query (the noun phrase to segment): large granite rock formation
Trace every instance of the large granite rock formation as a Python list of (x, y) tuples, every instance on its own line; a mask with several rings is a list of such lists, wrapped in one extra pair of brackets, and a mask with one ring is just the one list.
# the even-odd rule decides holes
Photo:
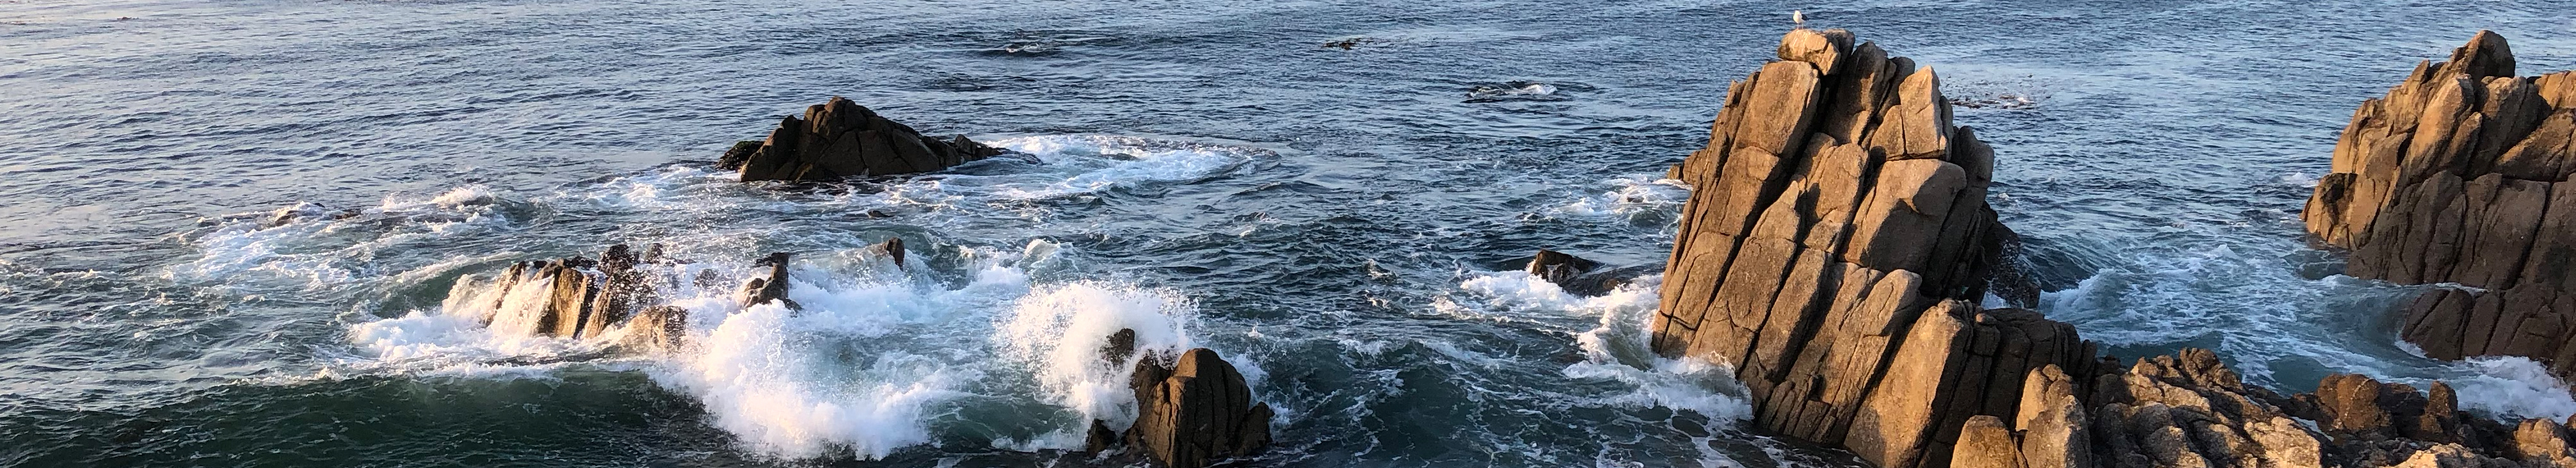
[(846, 177), (888, 175), (931, 172), (1000, 154), (1002, 150), (974, 142), (961, 135), (948, 139), (926, 137), (914, 129), (881, 116), (863, 106), (837, 96), (822, 104), (809, 106), (802, 118), (786, 116), (766, 140), (739, 142), (717, 162), (720, 169), (738, 171), (740, 181), (783, 180), (787, 181), (834, 180)]
[(2321, 242), (2351, 250), (2346, 274), (2403, 284), (2452, 283), (2482, 289), (2483, 293), (2448, 289), (2427, 292), (2408, 305), (2401, 335), (2431, 356), (2448, 360), (2481, 355), (2525, 356), (2548, 362), (2561, 376), (2576, 376), (2576, 301), (2576, 223), (2576, 147), (2576, 71), (2516, 78), (2514, 59), (2503, 37), (2483, 30), (2443, 62), (2420, 62), (2411, 75), (2381, 98), (2366, 100), (2356, 111), (2333, 152), (2332, 172), (2321, 178), (2303, 214), (2307, 230)]
[[(1130, 386), (1138, 404), (1138, 418), (1123, 432), (1111, 430), (1108, 421), (1093, 420), (1087, 432), (1085, 452), (1099, 453), (1124, 443), (1127, 454), (1173, 468), (1199, 468), (1233, 457), (1251, 456), (1271, 443), (1269, 423), (1274, 413), (1266, 403), (1255, 401), (1244, 377), (1212, 349), (1194, 348), (1174, 356), (1149, 353), (1138, 359), (1130, 376)], [(1139, 354), (1134, 330), (1124, 329), (1111, 335), (1100, 351), (1102, 360), (1118, 366)]]
[(1694, 188), (1664, 278), (1660, 312), (1653, 322), (1655, 351), (1731, 364), (1752, 395), (1759, 426), (1805, 440), (1848, 448), (1881, 467), (1938, 466), (1947, 462), (1966, 422), (1975, 416), (2016, 417), (2026, 373), (2052, 365), (2087, 376), (2095, 351), (2068, 326), (2020, 309), (1981, 310), (1976, 306), (2011, 234), (1984, 201), (1993, 165), (1992, 151), (1968, 127), (1954, 127), (1935, 72), (1839, 30), (1798, 29), (1784, 37), (1775, 60), (1731, 87), (1707, 143), (1674, 171)]

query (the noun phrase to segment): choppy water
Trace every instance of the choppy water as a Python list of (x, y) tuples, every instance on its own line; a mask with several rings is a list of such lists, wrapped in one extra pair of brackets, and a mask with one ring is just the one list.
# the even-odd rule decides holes
[[(0, 226), (0, 466), (455, 466), (1034, 465), (1063, 462), (1087, 418), (1121, 412), (1111, 375), (1055, 351), (1092, 349), (1108, 330), (1138, 328), (1150, 344), (1208, 346), (1232, 356), (1275, 409), (1278, 446), (1256, 466), (1762, 466), (1839, 464), (1839, 457), (1733, 428), (1746, 408), (1707, 367), (1647, 357), (1638, 327), (1654, 301), (1650, 287), (1579, 299), (1511, 269), (1541, 246), (1625, 265), (1661, 263), (1683, 189), (1654, 179), (1701, 141), (1726, 84), (1766, 58), (1793, 7), (1938, 68), (1954, 96), (1997, 104), (1958, 112), (1999, 150), (1994, 204), (2029, 241), (2047, 312), (2126, 355), (2213, 346), (2256, 381), (2299, 391), (2327, 371), (2455, 381), (2472, 409), (2534, 416), (2576, 413), (2562, 386), (2516, 359), (2451, 364), (2415, 357), (2395, 342), (2387, 303), (2408, 290), (2335, 276), (2332, 256), (2303, 248), (2295, 215), (2352, 107), (2483, 27), (2509, 35), (2526, 73), (2576, 68), (2576, 3), (2512, 0), (2393, 6), (2374, 1), (1862, 2), (1832, 6), (1775, 2), (863, 2), (197, 1), (0, 1)], [(756, 253), (794, 251), (796, 315), (772, 308), (692, 317), (698, 349), (674, 358), (617, 357), (568, 340), (495, 337), (441, 311), (452, 282), (514, 261), (593, 253), (615, 242), (668, 244), (695, 269), (742, 270)], [(940, 176), (851, 189), (773, 190), (731, 183), (702, 167), (733, 140), (758, 137), (771, 118), (840, 94), (931, 132), (962, 132), (1039, 155), (1040, 162), (989, 161)], [(930, 261), (892, 268), (861, 249), (897, 236)], [(275, 210), (360, 209), (354, 218), (265, 225)], [(690, 290), (678, 305), (724, 310), (725, 295)], [(1349, 51), (1320, 44), (1364, 36)]]

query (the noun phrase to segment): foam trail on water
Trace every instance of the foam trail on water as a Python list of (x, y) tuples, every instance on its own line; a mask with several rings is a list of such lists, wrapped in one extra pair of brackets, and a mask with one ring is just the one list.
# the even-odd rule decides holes
[(724, 311), (738, 305), (730, 297), (701, 297), (674, 303), (691, 311), (693, 347), (677, 357), (672, 370), (655, 373), (657, 380), (697, 396), (714, 416), (714, 423), (761, 452), (795, 459), (841, 453), (868, 459), (883, 458), (899, 448), (931, 442), (933, 424), (946, 413), (943, 404), (965, 394), (988, 370), (971, 356), (944, 355), (926, 342), (971, 348), (982, 341), (956, 330), (970, 327), (999, 301), (1026, 294), (1027, 276), (989, 259), (972, 282), (955, 290), (941, 289), (935, 281), (917, 281), (885, 262), (860, 261), (848, 251), (791, 265), (789, 299), (804, 307), (794, 311), (777, 302), (750, 305), (737, 314)]
[(363, 261), (378, 251), (390, 250), (416, 241), (487, 233), (510, 226), (513, 221), (497, 195), (480, 186), (464, 186), (429, 196), (389, 195), (376, 207), (335, 211), (305, 202), (268, 212), (241, 213), (201, 220), (208, 228), (181, 236), (201, 251), (195, 260), (167, 267), (165, 276), (175, 282), (208, 284), (240, 279), (285, 279), (309, 289), (348, 283), (364, 275)]
[(1256, 148), (1111, 136), (1036, 136), (1002, 139), (989, 143), (994, 146), (1036, 155), (1049, 166), (1080, 171), (1060, 180), (1036, 186), (1003, 187), (995, 193), (1005, 199), (1032, 200), (1093, 193), (1111, 189), (1146, 184), (1190, 182), (1210, 178), (1236, 170), (1256, 158), (1271, 153)]
[(1468, 314), (1490, 319), (1543, 322), (1589, 319), (1569, 329), (1586, 359), (1561, 369), (1562, 376), (1574, 379), (1610, 379), (1634, 386), (1630, 392), (1598, 396), (1588, 404), (1604, 406), (1637, 407), (1650, 406), (1692, 411), (1717, 420), (1739, 420), (1750, 416), (1750, 407), (1739, 398), (1717, 390), (1735, 388), (1725, 368), (1693, 359), (1674, 360), (1655, 356), (1649, 349), (1647, 322), (1659, 304), (1660, 275), (1639, 278), (1598, 297), (1584, 297), (1566, 293), (1560, 286), (1522, 271), (1483, 272), (1461, 282), (1460, 289), (1470, 294), (1451, 300), (1452, 314)]

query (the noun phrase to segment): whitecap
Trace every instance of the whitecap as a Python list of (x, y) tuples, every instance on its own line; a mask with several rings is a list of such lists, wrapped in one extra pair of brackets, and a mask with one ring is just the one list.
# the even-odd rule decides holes
[[(1172, 291), (1130, 287), (1098, 282), (1084, 281), (1042, 287), (1018, 300), (996, 330), (994, 339), (1003, 345), (1008, 357), (1031, 367), (1049, 403), (1080, 412), (1085, 423), (1092, 419), (1106, 420), (1114, 427), (1122, 427), (1136, 419), (1134, 395), (1128, 385), (1128, 372), (1150, 353), (1168, 358), (1194, 345), (1189, 333), (1198, 311), (1194, 302)], [(1121, 330), (1134, 330), (1136, 353), (1116, 362), (1105, 361), (1104, 352), (1111, 336)]]
[(1618, 218), (1634, 221), (1657, 216), (1673, 216), (1689, 198), (1689, 186), (1682, 181), (1664, 178), (1660, 175), (1635, 175), (1606, 180), (1596, 185), (1607, 189), (1582, 196), (1569, 203), (1555, 207), (1552, 211), (1564, 214), (1587, 217)]
[(2491, 415), (2502, 416), (2509, 421), (2524, 418), (2563, 420), (2576, 413), (2576, 397), (2571, 397), (2568, 384), (2552, 374), (2546, 365), (2528, 358), (2505, 356), (2469, 357), (2453, 367), (2465, 375), (2444, 380), (2454, 389), (2461, 408)]

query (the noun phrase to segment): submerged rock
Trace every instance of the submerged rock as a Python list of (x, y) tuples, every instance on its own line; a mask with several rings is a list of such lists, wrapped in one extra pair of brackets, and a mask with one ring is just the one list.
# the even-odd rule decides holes
[(2482, 30), (2444, 62), (2424, 62), (2383, 97), (2362, 102), (2332, 153), (2332, 172), (2321, 177), (2302, 215), (2308, 232), (2320, 242), (2351, 250), (2345, 274), (2403, 284), (2452, 283), (2484, 290), (2480, 293), (2449, 289), (2427, 290), (2407, 306), (2400, 335), (2433, 358), (2452, 359), (2485, 355), (2522, 356), (2545, 362), (2561, 377), (2576, 377), (2576, 280), (2576, 189), (2576, 146), (2576, 71), (2517, 78), (2514, 58), (2503, 36)]
[(890, 238), (886, 241), (876, 246), (887, 254), (894, 264), (899, 267), (903, 265), (907, 254), (902, 239), (898, 237), (896, 238)]
[(1552, 250), (1541, 249), (1526, 266), (1526, 272), (1553, 283), (1563, 284), (1576, 277), (1600, 267), (1600, 263)]
[(802, 118), (786, 116), (765, 141), (740, 141), (718, 160), (719, 169), (738, 171), (740, 181), (782, 180), (787, 181), (833, 180), (847, 177), (892, 175), (931, 172), (1001, 154), (1002, 150), (972, 141), (961, 135), (948, 139), (930, 138), (907, 126), (882, 117), (866, 107), (836, 96), (824, 104), (809, 106)]
[(1641, 276), (1656, 273), (1658, 269), (1652, 265), (1639, 265), (1619, 267), (1609, 267), (1603, 264), (1553, 250), (1541, 249), (1525, 266), (1524, 272), (1557, 285), (1567, 293), (1586, 296), (1597, 296), (1605, 294), (1622, 286)]
[(755, 266), (769, 267), (765, 275), (748, 280), (743, 286), (739, 295), (739, 303), (747, 307), (777, 301), (791, 309), (802, 309), (800, 305), (786, 298), (789, 286), (787, 279), (787, 266), (790, 254), (777, 251), (755, 262)]

